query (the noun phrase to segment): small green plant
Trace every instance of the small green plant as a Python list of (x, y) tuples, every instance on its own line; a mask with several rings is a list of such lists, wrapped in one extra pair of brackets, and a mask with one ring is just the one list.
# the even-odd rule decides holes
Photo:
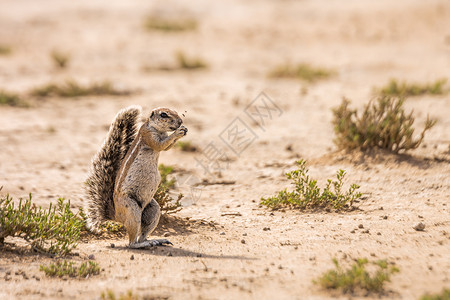
[(41, 265), (40, 270), (44, 272), (47, 276), (52, 277), (57, 277), (61, 278), (66, 276), (71, 277), (85, 278), (89, 276), (96, 275), (100, 274), (100, 268), (98, 263), (93, 262), (89, 261), (88, 263), (83, 263), (79, 266), (74, 266), (74, 263), (66, 260), (60, 262), (59, 260), (56, 264), (52, 262), (49, 266)]
[(94, 83), (90, 85), (86, 86), (81, 85), (75, 81), (69, 80), (62, 84), (55, 84), (51, 83), (40, 87), (34, 88), (31, 92), (31, 96), (42, 97), (49, 97), (53, 96), (64, 97), (72, 97), (95, 96), (108, 95), (115, 96), (119, 96), (128, 95), (131, 93), (129, 91), (118, 89), (109, 81), (105, 81), (101, 83)]
[(427, 130), (431, 129), (435, 125), (436, 121), (427, 117), (425, 126), (418, 139), (413, 138), (414, 129), (412, 126), (414, 122), (413, 111), (406, 115), (403, 109), (404, 98), (381, 97), (374, 101), (370, 101), (365, 107), (362, 114), (359, 118), (356, 110), (352, 110), (348, 108), (350, 102), (345, 98), (341, 105), (333, 110), (334, 117), (333, 122), (336, 137), (334, 141), (339, 148), (346, 149), (354, 149), (358, 148), (362, 150), (377, 148), (386, 149), (395, 153), (417, 148), (421, 143)]
[(176, 54), (177, 61), (178, 63), (178, 67), (182, 69), (191, 69), (189, 70), (196, 69), (200, 69), (207, 68), (207, 63), (202, 60), (203, 59), (197, 58), (188, 58), (183, 52), (179, 52), (177, 53)]
[(103, 230), (107, 232), (114, 233), (125, 233), (126, 231), (125, 226), (124, 228), (123, 224), (110, 220), (104, 222), (100, 225)]
[(194, 152), (198, 151), (198, 148), (195, 146), (189, 141), (178, 141), (175, 147), (180, 149), (181, 151), (188, 152)]
[(359, 192), (355, 191), (360, 188), (357, 184), (352, 184), (347, 192), (342, 191), (344, 178), (346, 173), (343, 169), (337, 172), (337, 179), (333, 181), (329, 179), (325, 188), (321, 191), (317, 184), (317, 181), (310, 178), (308, 174), (309, 171), (306, 167), (306, 161), (301, 160), (297, 162), (299, 169), (286, 174), (287, 178), (290, 179), (295, 187), (294, 191), (288, 193), (287, 189), (280, 191), (277, 195), (267, 198), (261, 198), (261, 204), (265, 205), (274, 209), (286, 206), (302, 209), (308, 209), (327, 208), (342, 209), (353, 205), (354, 200), (358, 199), (363, 195)]
[(76, 246), (81, 232), (85, 225), (83, 221), (78, 214), (74, 214), (70, 208), (70, 201), (65, 202), (64, 198), (59, 198), (56, 206), (50, 205), (49, 209), (43, 209), (32, 204), (32, 198), (30, 193), (28, 200), (20, 199), (17, 208), (9, 195), (0, 198), (0, 243), (8, 236), (15, 237), (20, 237), (30, 243), (33, 249), (55, 255), (68, 255)]
[(424, 84), (414, 83), (400, 82), (395, 79), (391, 79), (387, 85), (375, 90), (382, 96), (396, 96), (401, 97), (416, 96), (428, 94), (433, 95), (441, 95), (447, 92), (444, 87), (448, 79), (439, 79), (432, 83), (428, 83)]
[[(121, 223), (111, 220), (107, 220), (100, 224), (100, 231), (119, 235), (119, 236), (123, 235), (127, 232), (126, 231), (125, 227)], [(87, 217), (85, 213), (84, 212), (83, 207), (79, 209), (78, 217), (82, 223), (83, 225), (83, 232), (89, 234), (93, 232), (87, 228)]]
[(11, 53), (11, 49), (10, 47), (6, 45), (0, 44), (0, 55), (9, 55)]
[(56, 67), (62, 69), (66, 68), (70, 60), (70, 56), (66, 53), (61, 52), (56, 50), (55, 50), (51, 52), (50, 56), (52, 60)]
[(450, 300), (450, 289), (445, 288), (441, 293), (437, 294), (428, 294), (421, 296), (420, 300)]
[(276, 78), (297, 78), (309, 82), (313, 82), (324, 79), (328, 79), (337, 73), (333, 70), (321, 68), (314, 67), (308, 64), (301, 63), (296, 66), (293, 66), (289, 64), (279, 66), (274, 69), (269, 73), (269, 77)]
[(168, 180), (168, 175), (173, 172), (173, 167), (169, 166), (165, 166), (164, 164), (160, 164), (159, 169), (161, 176), (161, 182), (153, 198), (157, 201), (161, 208), (161, 211), (167, 214), (179, 212), (182, 209), (181, 202), (183, 195), (180, 193), (175, 201), (169, 194), (169, 189), (175, 187), (176, 180), (174, 179)]
[(178, 32), (195, 30), (197, 27), (197, 22), (193, 19), (176, 19), (178, 20), (172, 19), (164, 18), (153, 16), (149, 16), (145, 21), (144, 25), (147, 30), (156, 30), (168, 32)]
[[(340, 290), (344, 293), (353, 293), (360, 290), (361, 291), (381, 293), (385, 282), (390, 282), (391, 275), (392, 275), (400, 271), (396, 266), (389, 266), (385, 260), (379, 260), (375, 262), (370, 262), (366, 259), (357, 259), (355, 263), (348, 269), (343, 269), (338, 262), (336, 258), (332, 259), (336, 268), (326, 272), (314, 281), (313, 282), (326, 289), (336, 289)], [(373, 266), (376, 270), (369, 272), (366, 267), (369, 265)]]
[(3, 105), (17, 107), (28, 107), (28, 105), (24, 100), (23, 101), (19, 95), (0, 90), (0, 105)]

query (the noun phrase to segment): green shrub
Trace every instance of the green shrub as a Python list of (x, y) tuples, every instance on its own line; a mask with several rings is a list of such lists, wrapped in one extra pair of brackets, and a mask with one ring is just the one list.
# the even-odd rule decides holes
[(288, 64), (279, 66), (274, 69), (269, 73), (269, 77), (276, 78), (297, 78), (309, 82), (313, 82), (324, 79), (327, 79), (334, 75), (335, 75), (335, 71), (327, 69), (314, 67), (308, 64), (298, 64), (297, 66), (293, 66)]
[(439, 79), (432, 83), (421, 84), (417, 83), (412, 83), (400, 82), (395, 79), (391, 79), (389, 83), (385, 86), (379, 89), (376, 89), (381, 96), (396, 96), (401, 97), (416, 96), (428, 94), (433, 95), (441, 95), (447, 92), (444, 87), (448, 79)]
[(0, 90), (0, 105), (4, 105), (16, 107), (27, 107), (28, 105), (26, 102), (21, 99), (19, 95)]
[(73, 262), (69, 262), (65, 260), (63, 262), (59, 262), (59, 261), (55, 264), (53, 263), (48, 266), (41, 265), (40, 268), (41, 271), (45, 272), (46, 275), (50, 277), (58, 277), (60, 278), (65, 276), (72, 277), (85, 278), (92, 275), (97, 275), (101, 272), (98, 263), (93, 262), (89, 261), (88, 263), (82, 263), (79, 267), (75, 266)]
[(403, 109), (403, 104), (404, 100), (400, 98), (381, 97), (374, 101), (370, 101), (365, 107), (360, 117), (355, 110), (348, 109), (349, 101), (344, 99), (341, 105), (333, 110), (334, 117), (333, 122), (336, 137), (334, 141), (339, 148), (346, 149), (354, 149), (358, 148), (362, 150), (377, 148), (386, 149), (395, 153), (417, 148), (421, 143), (427, 130), (431, 129), (435, 125), (436, 121), (427, 117), (425, 126), (418, 139), (413, 138), (414, 129), (412, 126), (414, 122), (413, 111), (406, 115)]
[(64, 97), (72, 97), (95, 96), (107, 95), (116, 96), (128, 95), (131, 93), (129, 91), (118, 89), (113, 86), (113, 84), (108, 81), (105, 81), (101, 83), (94, 83), (90, 85), (86, 86), (81, 85), (75, 81), (69, 80), (62, 84), (55, 84), (51, 83), (40, 87), (34, 88), (31, 92), (31, 96), (42, 97), (49, 97), (53, 96)]
[(85, 225), (83, 221), (77, 214), (73, 214), (70, 208), (70, 201), (65, 202), (64, 198), (59, 198), (56, 206), (50, 205), (49, 209), (43, 209), (32, 205), (31, 194), (28, 199), (24, 200), (20, 199), (17, 208), (9, 195), (0, 198), (0, 243), (8, 236), (15, 237), (21, 237), (31, 244), (32, 248), (38, 251), (48, 253), (54, 255), (65, 255), (71, 252), (77, 246), (77, 242), (81, 231)]
[(291, 180), (295, 188), (292, 192), (288, 192), (287, 189), (280, 191), (277, 195), (267, 198), (261, 198), (261, 204), (274, 208), (279, 208), (284, 206), (288, 206), (301, 209), (331, 208), (338, 209), (342, 209), (353, 205), (354, 200), (358, 199), (363, 195), (355, 190), (359, 189), (359, 185), (352, 184), (347, 192), (342, 191), (344, 178), (346, 173), (343, 169), (337, 172), (337, 179), (333, 181), (329, 179), (326, 187), (322, 190), (317, 186), (317, 181), (310, 178), (308, 174), (309, 170), (306, 167), (306, 163), (303, 159), (298, 162), (299, 169), (286, 174), (287, 178)]
[[(385, 282), (390, 282), (391, 275), (392, 275), (400, 271), (396, 266), (389, 266), (385, 260), (379, 260), (375, 262), (370, 262), (366, 259), (359, 259), (348, 269), (344, 270), (339, 264), (336, 258), (332, 259), (336, 268), (326, 272), (317, 279), (313, 281), (315, 283), (326, 289), (336, 289), (340, 290), (344, 293), (353, 293), (359, 290), (369, 292), (381, 293)], [(376, 271), (370, 272), (365, 268), (369, 264), (376, 267)]]
[(181, 202), (183, 195), (180, 193), (175, 201), (169, 194), (169, 189), (175, 187), (176, 180), (174, 179), (168, 180), (168, 175), (173, 172), (173, 167), (169, 166), (165, 166), (164, 164), (160, 164), (159, 169), (161, 176), (161, 182), (153, 198), (157, 201), (161, 208), (161, 211), (168, 214), (172, 213), (176, 213), (182, 209)]
[(444, 289), (443, 290), (442, 292), (438, 294), (434, 294), (430, 295), (430, 294), (423, 295), (420, 299), (421, 300), (450, 300), (450, 289), (446, 289), (448, 288)]

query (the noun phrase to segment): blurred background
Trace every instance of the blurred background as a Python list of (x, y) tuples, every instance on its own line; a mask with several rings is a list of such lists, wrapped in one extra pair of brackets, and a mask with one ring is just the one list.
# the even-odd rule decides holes
[[(358, 0), (336, 1), (270, 1), (181, 1), (115, 1), (1, 0), (0, 5), (0, 89), (3, 95), (0, 111), (0, 180), (8, 191), (19, 193), (43, 193), (50, 197), (66, 193), (80, 200), (80, 185), (87, 171), (89, 160), (100, 144), (115, 113), (122, 107), (132, 104), (142, 105), (146, 112), (157, 106), (171, 107), (186, 115), (185, 122), (189, 129), (189, 138), (200, 148), (215, 140), (223, 130), (263, 90), (284, 112), (283, 117), (273, 121), (246, 156), (265, 161), (288, 146), (304, 157), (317, 157), (334, 149), (331, 109), (340, 103), (343, 97), (351, 99), (356, 108), (362, 107), (393, 79), (421, 84), (446, 83), (450, 68), (450, 3), (445, 0), (362, 1)], [(406, 103), (407, 108), (416, 109), (419, 124), (424, 121), (428, 113), (440, 121), (427, 138), (439, 152), (447, 149), (450, 138), (448, 96), (425, 95), (418, 100)], [(181, 161), (194, 169), (194, 156), (182, 157), (169, 153), (166, 160)], [(279, 157), (289, 157), (283, 152)]]
[[(402, 270), (382, 295), (373, 294), (373, 298), (417, 299), (426, 292), (438, 292), (448, 284), (450, 278), (448, 252), (450, 171), (450, 0), (196, 0), (190, 1), (168, 0), (0, 0), (0, 179), (1, 195), (8, 193), (16, 200), (33, 193), (33, 203), (44, 208), (61, 197), (71, 200), (74, 211), (85, 203), (83, 189), (92, 158), (104, 140), (111, 122), (120, 109), (135, 104), (143, 106), (145, 117), (154, 108), (162, 106), (177, 110), (189, 131), (182, 145), (161, 154), (159, 162), (172, 167), (179, 184), (170, 191), (175, 196), (183, 192), (183, 208), (168, 226), (169, 238), (176, 246), (133, 252), (125, 249), (125, 238), (80, 240), (80, 261), (95, 258), (106, 273), (88, 280), (48, 280), (37, 270), (44, 256), (1, 251), (0, 268), (0, 296), (65, 299), (76, 298), (93, 299), (109, 288), (121, 293), (129, 291), (148, 294), (151, 299), (210, 299), (299, 299), (334, 299), (335, 295), (321, 291), (310, 282), (332, 265), (332, 257), (352, 260), (358, 257), (389, 260)], [(351, 101), (349, 108), (360, 110), (372, 100), (386, 95), (408, 99), (403, 103), (406, 113), (414, 111), (415, 136), (420, 134), (428, 115), (438, 122), (427, 133), (420, 147), (404, 155), (337, 151), (332, 112), (345, 98)], [(341, 168), (347, 171), (346, 182), (361, 185), (362, 199), (355, 210), (306, 212), (295, 210), (272, 211), (260, 205), (261, 198), (292, 187), (284, 174), (295, 169), (295, 160), (307, 159), (311, 177), (323, 187)], [(246, 113), (258, 100), (261, 94), (276, 106), (275, 114), (261, 127)], [(233, 151), (227, 144), (227, 128), (239, 123), (252, 133), (245, 151)], [(223, 165), (211, 175), (197, 161), (205, 158), (206, 149), (225, 153), (225, 158), (212, 161)], [(417, 232), (412, 226), (418, 222), (426, 224), (425, 231)]]

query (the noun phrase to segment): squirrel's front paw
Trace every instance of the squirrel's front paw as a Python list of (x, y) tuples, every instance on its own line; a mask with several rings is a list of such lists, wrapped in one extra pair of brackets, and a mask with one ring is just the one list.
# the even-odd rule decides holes
[(179, 127), (176, 131), (176, 135), (180, 137), (182, 137), (186, 135), (188, 130), (185, 126), (184, 127), (183, 125)]

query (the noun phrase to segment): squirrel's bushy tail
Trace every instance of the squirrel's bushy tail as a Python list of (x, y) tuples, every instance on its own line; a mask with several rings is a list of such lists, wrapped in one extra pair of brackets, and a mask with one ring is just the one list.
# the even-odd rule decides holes
[(113, 196), (116, 175), (120, 168), (121, 163), (136, 135), (138, 123), (138, 119), (141, 113), (141, 107), (137, 106), (130, 106), (120, 111), (116, 116), (110, 127), (108, 134), (103, 144), (92, 160), (92, 164), (89, 176), (86, 181), (85, 187), (88, 200), (87, 199), (86, 205), (87, 225), (90, 230), (97, 231), (101, 222), (108, 220), (113, 220), (115, 214)]

